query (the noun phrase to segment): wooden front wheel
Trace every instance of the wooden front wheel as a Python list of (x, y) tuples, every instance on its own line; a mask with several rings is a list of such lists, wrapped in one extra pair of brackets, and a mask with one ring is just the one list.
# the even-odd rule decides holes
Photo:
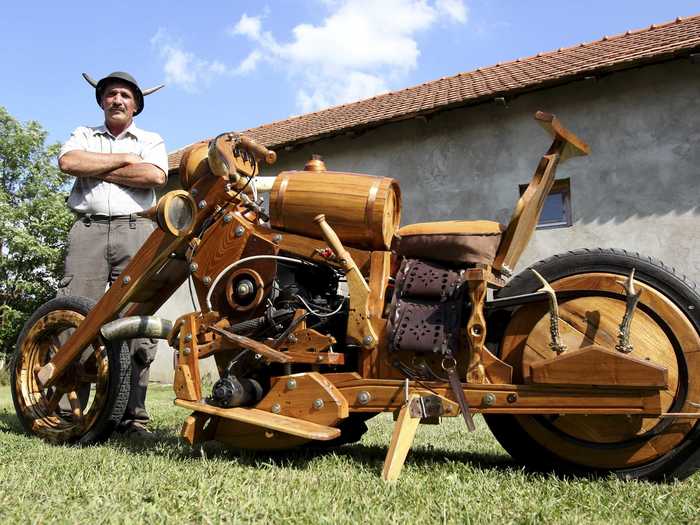
[(56, 443), (78, 443), (85, 444), (97, 442), (107, 437), (122, 418), (128, 401), (130, 388), (130, 358), (127, 346), (123, 342), (111, 343), (99, 337), (83, 350), (80, 356), (52, 386), (46, 389), (39, 388), (35, 378), (35, 371), (48, 362), (83, 320), (94, 305), (94, 301), (81, 297), (60, 297), (43, 304), (26, 323), (18, 339), (12, 369), (12, 396), (18, 418), (27, 432)]
[[(547, 279), (560, 296), (560, 329), (562, 340), (571, 351), (593, 344), (615, 351), (619, 325), (625, 312), (625, 296), (620, 282), (635, 268), (635, 280), (642, 293), (631, 327), (632, 356), (666, 367), (668, 371), (668, 386), (661, 394), (662, 411), (667, 412), (700, 412), (700, 382), (693, 380), (700, 372), (700, 298), (692, 285), (656, 261), (616, 250), (581, 250), (541, 261), (532, 267)], [(695, 471), (700, 460), (700, 429), (696, 419), (650, 418), (621, 415), (564, 415), (530, 416), (490, 415), (486, 420), (497, 439), (513, 457), (537, 469), (583, 472), (613, 472), (625, 477), (654, 479), (664, 477), (684, 478)], [(512, 315), (500, 344), (500, 358), (514, 367), (514, 383), (529, 382), (530, 365), (555, 356), (549, 347), (549, 315), (546, 303), (521, 307)], [(541, 286), (529, 269), (516, 276), (502, 292), (501, 296), (532, 292)]]

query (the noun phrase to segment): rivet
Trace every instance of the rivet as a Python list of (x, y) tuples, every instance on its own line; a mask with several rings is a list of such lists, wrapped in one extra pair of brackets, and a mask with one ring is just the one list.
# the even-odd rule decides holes
[(297, 337), (293, 334), (290, 334), (287, 339), (289, 343), (293, 344), (297, 342), (298, 341)]
[(509, 393), (507, 397), (507, 402), (510, 403), (514, 403), (516, 402), (518, 398), (517, 394), (513, 393)]
[(124, 284), (128, 284), (131, 280), (130, 275), (129, 277), (128, 275), (123, 278), (123, 282)]
[(364, 346), (371, 346), (374, 340), (372, 336), (370, 335), (368, 335), (363, 338), (362, 342)]
[(282, 235), (280, 234), (275, 234), (271, 239), (273, 243), (278, 244), (280, 243), (282, 239)]
[(281, 407), (279, 403), (274, 403), (271, 407), (271, 412), (275, 414), (280, 414), (281, 411)]
[(192, 188), (190, 192), (190, 193), (192, 196), (196, 196), (198, 194), (198, 190), (196, 188)]
[(195, 262), (194, 262), (190, 264), (189, 269), (192, 274), (198, 270), (198, 264)]
[(244, 230), (243, 226), (239, 225), (235, 228), (235, 236), (237, 237), (241, 237), (244, 233), (245, 230)]
[(320, 354), (319, 354), (316, 359), (317, 362), (322, 362), (324, 360), (324, 356)]
[(315, 399), (313, 403), (313, 407), (318, 410), (322, 409), (324, 406), (324, 402), (322, 399), (318, 398), (316, 399)]
[(205, 200), (200, 200), (198, 204), (198, 208), (200, 209), (204, 209), (205, 208), (207, 204)]
[(186, 355), (190, 355), (191, 353), (191, 348), (189, 347), (185, 347), (183, 350), (183, 354)]
[(184, 338), (184, 341), (188, 343), (192, 341), (192, 335), (190, 334), (186, 334)]
[(493, 406), (496, 402), (496, 396), (492, 393), (488, 393), (483, 396), (482, 400), (482, 404), (485, 406)]
[(367, 391), (361, 391), (357, 396), (357, 402), (361, 405), (366, 405), (370, 402), (371, 398), (371, 394)]
[(295, 379), (293, 378), (289, 378), (287, 381), (286, 386), (288, 390), (292, 390), (296, 389), (297, 385), (297, 383)]
[(209, 286), (211, 284), (211, 280), (212, 281), (210, 276), (204, 276), (203, 279), (203, 283), (205, 286)]
[(231, 214), (226, 214), (223, 218), (224, 223), (228, 223), (232, 221), (232, 217), (233, 218)]
[(177, 257), (177, 254), (175, 252), (171, 252), (169, 255), (169, 258), (173, 259)]

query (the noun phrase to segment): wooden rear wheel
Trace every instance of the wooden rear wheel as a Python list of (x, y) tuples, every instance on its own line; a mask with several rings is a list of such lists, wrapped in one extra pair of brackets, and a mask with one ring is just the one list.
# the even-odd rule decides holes
[[(643, 291), (631, 325), (630, 341), (634, 349), (631, 356), (666, 367), (668, 371), (668, 387), (660, 393), (663, 412), (700, 412), (700, 382), (690, 380), (700, 373), (700, 298), (692, 285), (656, 261), (615, 250), (584, 250), (550, 258), (532, 267), (546, 278), (561, 297), (559, 306), (561, 338), (570, 352), (594, 344), (615, 352), (619, 325), (625, 312), (626, 302), (621, 282), (635, 268), (635, 284)], [(696, 419), (643, 417), (630, 415), (564, 415), (530, 416), (490, 415), (486, 420), (497, 439), (513, 457), (534, 468), (582, 473), (613, 472), (625, 477), (641, 478), (686, 477), (696, 470), (700, 461), (700, 431)], [(528, 383), (532, 363), (556, 356), (549, 347), (549, 315), (546, 303), (523, 306), (513, 313), (500, 346), (500, 358), (514, 367), (514, 383)], [(541, 286), (529, 268), (514, 278), (502, 292), (501, 296), (532, 292)]]
[(51, 442), (87, 444), (97, 442), (107, 437), (122, 418), (129, 397), (130, 383), (130, 358), (127, 346), (123, 342), (111, 343), (99, 337), (92, 342), (50, 388), (40, 388), (36, 382), (35, 371), (48, 362), (83, 320), (95, 303), (89, 299), (81, 297), (60, 297), (43, 304), (26, 323), (18, 339), (12, 369), (12, 395), (17, 415), (26, 431)]

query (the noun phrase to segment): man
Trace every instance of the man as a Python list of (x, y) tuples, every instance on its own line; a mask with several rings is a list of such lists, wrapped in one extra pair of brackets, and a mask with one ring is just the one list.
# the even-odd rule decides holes
[[(68, 252), (65, 264), (65, 275), (58, 293), (83, 296), (98, 300), (116, 279), (154, 229), (152, 222), (135, 214), (153, 206), (156, 202), (154, 188), (165, 185), (167, 178), (167, 154), (163, 140), (159, 135), (136, 128), (133, 118), (143, 110), (145, 96), (164, 86), (159, 86), (142, 92), (134, 78), (126, 72), (115, 72), (96, 82), (83, 73), (86, 80), (95, 88), (96, 98), (104, 114), (104, 125), (96, 127), (78, 127), (61, 149), (59, 156), (59, 166), (62, 171), (76, 177), (67, 204), (76, 213), (77, 219), (70, 232)], [(146, 426), (149, 418), (145, 408), (145, 402), (150, 366), (156, 354), (156, 340), (136, 339), (131, 342), (132, 368), (131, 396), (120, 430), (144, 435), (149, 433)]]

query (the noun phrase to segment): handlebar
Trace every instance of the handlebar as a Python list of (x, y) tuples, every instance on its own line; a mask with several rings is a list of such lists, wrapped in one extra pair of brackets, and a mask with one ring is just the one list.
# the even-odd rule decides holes
[(242, 135), (238, 135), (238, 139), (237, 141), (239, 146), (247, 150), (255, 156), (259, 160), (264, 160), (269, 165), (275, 164), (277, 157), (276, 152), (268, 149), (249, 137)]

